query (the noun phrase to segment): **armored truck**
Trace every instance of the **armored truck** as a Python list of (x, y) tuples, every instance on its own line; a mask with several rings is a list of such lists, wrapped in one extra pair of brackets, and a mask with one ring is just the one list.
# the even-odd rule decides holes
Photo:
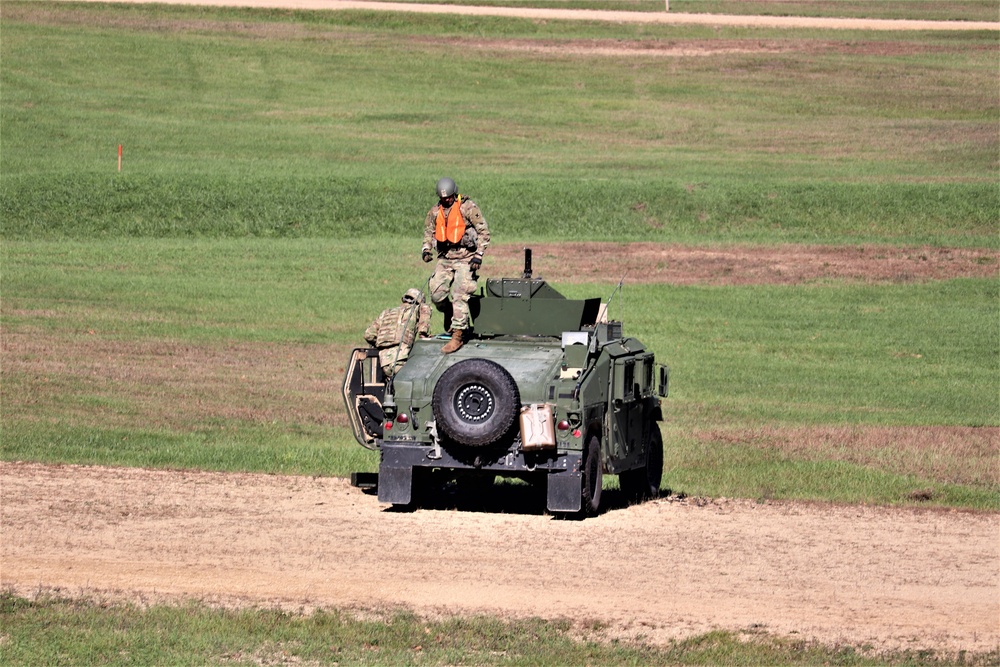
[(416, 499), (415, 488), (431, 470), (474, 471), (484, 474), (545, 481), (547, 510), (553, 513), (592, 515), (600, 510), (603, 474), (617, 475), (623, 494), (636, 501), (658, 494), (664, 463), (659, 422), (663, 420), (662, 398), (667, 397), (669, 372), (639, 340), (624, 335), (621, 322), (606, 320), (600, 298), (568, 299), (542, 279), (532, 277), (530, 250), (526, 250), (524, 274), (516, 278), (490, 278), (470, 302), (475, 334), (462, 348), (450, 355), (441, 354), (441, 340), (417, 339), (403, 368), (388, 382), (381, 372), (376, 349), (353, 349), (343, 381), (343, 394), (354, 435), (361, 445), (380, 452), (377, 482), (378, 500), (396, 505), (410, 505)]

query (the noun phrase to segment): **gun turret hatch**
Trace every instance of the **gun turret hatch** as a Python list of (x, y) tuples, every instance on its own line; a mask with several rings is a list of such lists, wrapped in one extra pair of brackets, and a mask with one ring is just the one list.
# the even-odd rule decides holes
[(531, 278), (530, 249), (526, 249), (525, 272), (522, 278), (489, 278), (481, 294), (470, 299), (470, 308), (476, 333), (481, 336), (512, 335), (539, 336), (561, 336), (563, 332), (578, 331), (584, 327), (595, 325), (600, 311), (600, 298), (578, 300), (568, 299), (543, 280)]

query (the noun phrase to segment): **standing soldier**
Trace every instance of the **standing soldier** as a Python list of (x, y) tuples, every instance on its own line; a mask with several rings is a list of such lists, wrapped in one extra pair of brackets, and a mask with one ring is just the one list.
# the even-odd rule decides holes
[(489, 229), (478, 206), (471, 200), (459, 194), (455, 181), (450, 178), (442, 178), (437, 182), (436, 191), (440, 202), (431, 208), (426, 218), (422, 252), (423, 262), (431, 262), (435, 250), (439, 261), (429, 282), (430, 297), (435, 307), (445, 315), (445, 328), (451, 330), (452, 338), (441, 350), (445, 355), (460, 349), (470, 326), (469, 299), (477, 287), (478, 271), (490, 240)]
[(364, 337), (368, 343), (379, 350), (379, 362), (387, 380), (393, 377), (402, 367), (417, 337), (427, 337), (430, 328), (431, 310), (424, 302), (424, 295), (419, 289), (411, 288), (403, 296), (401, 305), (383, 311), (366, 330)]

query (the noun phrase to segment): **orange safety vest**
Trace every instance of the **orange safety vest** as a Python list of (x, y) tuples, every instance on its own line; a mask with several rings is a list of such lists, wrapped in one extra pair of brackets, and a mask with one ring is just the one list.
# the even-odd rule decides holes
[(464, 235), (466, 226), (464, 217), (461, 212), (460, 208), (461, 204), (461, 197), (460, 194), (452, 206), (446, 220), (443, 210), (444, 211), (443, 207), (439, 206), (439, 210), (436, 218), (435, 237), (438, 242), (448, 242), (455, 244), (460, 242)]

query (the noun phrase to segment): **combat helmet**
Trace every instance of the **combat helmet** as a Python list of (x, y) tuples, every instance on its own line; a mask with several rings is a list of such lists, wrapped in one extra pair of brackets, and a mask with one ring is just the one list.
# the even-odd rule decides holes
[(424, 296), (422, 291), (416, 288), (410, 288), (403, 294), (402, 301), (405, 303), (413, 303), (422, 304), (424, 301)]
[(436, 186), (436, 193), (442, 200), (457, 193), (457, 185), (453, 179), (445, 177), (438, 180)]

